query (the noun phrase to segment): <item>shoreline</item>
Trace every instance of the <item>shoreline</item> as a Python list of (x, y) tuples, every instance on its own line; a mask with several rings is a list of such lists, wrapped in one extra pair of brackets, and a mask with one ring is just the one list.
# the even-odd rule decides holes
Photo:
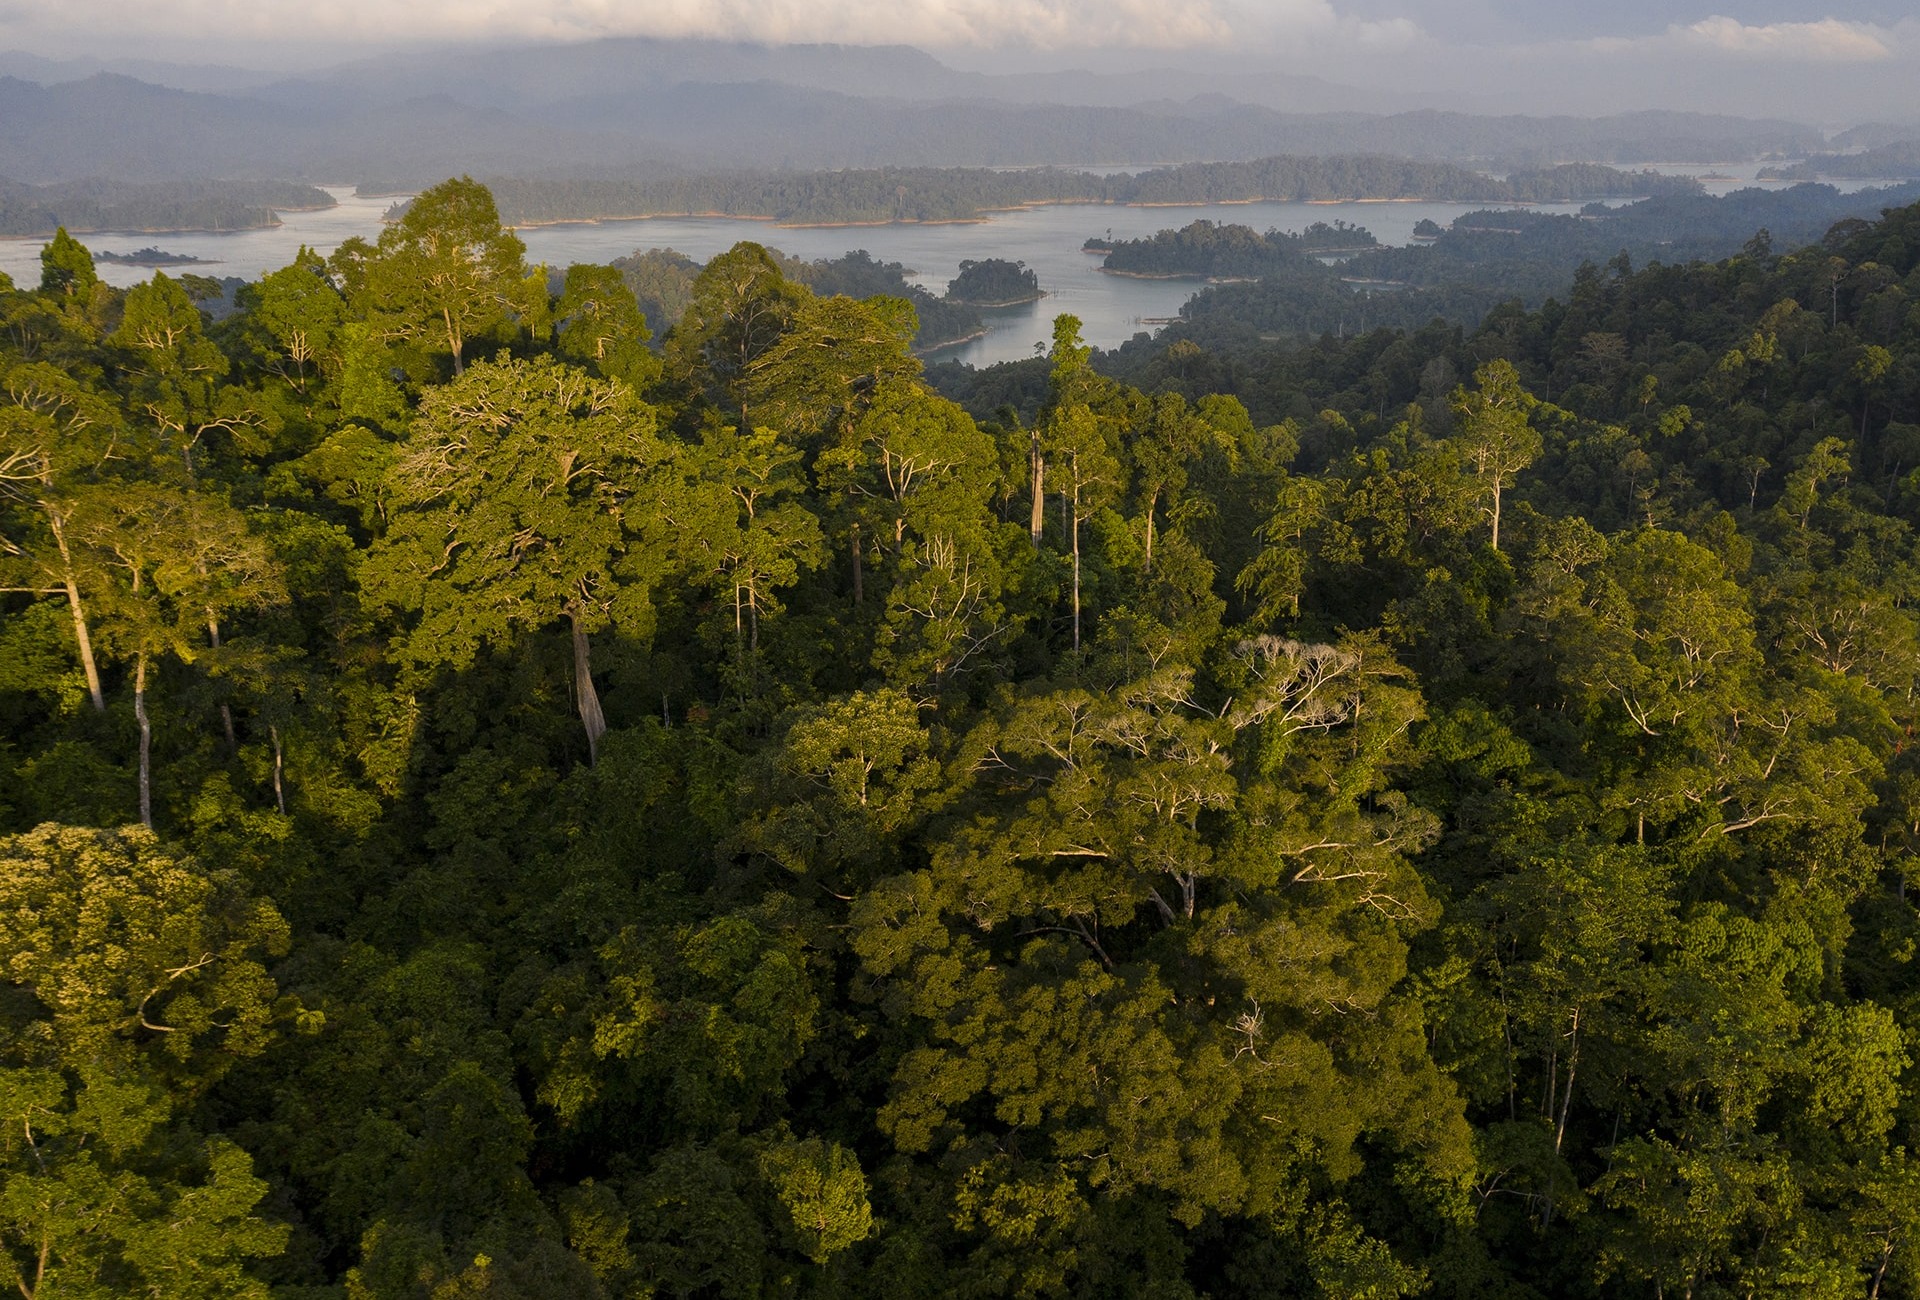
[(1151, 281), (1191, 281), (1206, 282), (1210, 277), (1204, 272), (1150, 272), (1115, 269), (1103, 266), (1096, 269), (1102, 274), (1123, 278)]
[(1042, 290), (1030, 296), (1010, 300), (986, 302), (973, 300), (947, 298), (946, 301), (953, 305), (985, 310), (1010, 308), (1027, 305), (1041, 301), (1050, 295), (1048, 291)]
[[(992, 219), (988, 216), (924, 219), (896, 219), (818, 222), (783, 221), (776, 216), (708, 211), (704, 212), (660, 212), (631, 215), (557, 218), (514, 222), (508, 228), (516, 230), (663, 220), (724, 220), (749, 222), (770, 225), (778, 229), (845, 229), (896, 226), (925, 226), (986, 224)], [(1018, 209), (995, 209), (991, 211), (1013, 211)]]
[(1102, 267), (1097, 269), (1102, 273), (1122, 278), (1161, 282), (1181, 281), (1211, 285), (1254, 283), (1265, 277), (1258, 275), (1214, 275), (1202, 272), (1161, 273), (1114, 270)]
[(937, 343), (912, 350), (914, 356), (929, 356), (937, 352), (971, 343), (987, 337), (992, 332), (988, 329), (984, 328), (962, 337)]
[[(652, 212), (520, 220), (510, 223), (511, 229), (536, 229), (572, 225), (587, 225), (662, 220), (727, 220), (767, 224), (782, 229), (849, 229), (894, 226), (926, 226), (987, 224), (996, 216), (1052, 207), (1122, 207), (1142, 209), (1257, 205), (1261, 204), (1327, 206), (1355, 203), (1375, 204), (1406, 203), (1483, 204), (1517, 208), (1536, 207), (1542, 200), (1432, 196), (1364, 197), (1305, 199), (1260, 196), (1244, 198), (1199, 198), (1175, 200), (1122, 200), (1087, 198), (1038, 199), (1011, 205), (978, 208), (974, 216), (935, 218), (899, 218), (823, 221), (793, 221), (766, 214), (747, 214), (713, 211)], [(1615, 196), (1587, 199), (1577, 198), (1549, 202), (1589, 202)]]
[[(203, 227), (117, 228), (80, 229), (66, 227), (68, 234), (77, 239), (83, 236), (104, 236), (127, 235), (149, 236), (210, 234), (215, 235), (236, 234), (281, 228), (285, 223), (277, 219), (265, 224), (236, 227)], [(0, 234), (0, 241), (46, 241), (54, 238), (54, 231), (37, 234)], [(312, 211), (331, 209), (305, 209)]]

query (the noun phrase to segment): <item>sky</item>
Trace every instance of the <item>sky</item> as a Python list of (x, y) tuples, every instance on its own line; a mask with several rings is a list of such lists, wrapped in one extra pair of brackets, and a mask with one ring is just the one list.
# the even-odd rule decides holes
[(404, 42), (509, 42), (623, 35), (919, 45), (958, 65), (981, 69), (1228, 64), (1240, 70), (1311, 72), (1343, 83), (1462, 98), (1462, 106), (1484, 110), (1563, 103), (1571, 112), (1653, 106), (1784, 113), (1834, 122), (1877, 115), (1920, 120), (1920, 18), (1912, 0), (1310, 0), (406, 0), (0, 0), (0, 47), (55, 57), (144, 57), (287, 68), (311, 67)]

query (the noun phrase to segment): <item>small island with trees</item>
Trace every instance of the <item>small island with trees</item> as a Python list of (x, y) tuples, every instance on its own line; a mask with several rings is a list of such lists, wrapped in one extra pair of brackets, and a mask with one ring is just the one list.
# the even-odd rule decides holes
[(1379, 247), (1379, 240), (1371, 231), (1357, 224), (1337, 219), (1330, 224), (1316, 221), (1292, 238), (1300, 250), (1316, 257), (1348, 255)]
[(109, 264), (152, 268), (201, 264), (208, 260), (191, 255), (169, 252), (154, 246), (147, 246), (129, 253), (94, 252), (95, 261)]
[(1247, 226), (1202, 219), (1177, 230), (1164, 229), (1149, 237), (1109, 242), (1101, 269), (1108, 274), (1151, 279), (1254, 279), (1295, 267), (1309, 253), (1332, 252), (1334, 244), (1345, 244), (1339, 251), (1352, 252), (1361, 246), (1372, 247), (1377, 243), (1371, 233), (1343, 222), (1338, 229), (1317, 222), (1304, 237), (1274, 230), (1262, 234)]
[(982, 260), (964, 260), (959, 264), (958, 275), (949, 283), (946, 297), (949, 302), (969, 307), (986, 308), (1009, 307), (1035, 302), (1045, 296), (1035, 273), (1021, 261), (990, 258)]

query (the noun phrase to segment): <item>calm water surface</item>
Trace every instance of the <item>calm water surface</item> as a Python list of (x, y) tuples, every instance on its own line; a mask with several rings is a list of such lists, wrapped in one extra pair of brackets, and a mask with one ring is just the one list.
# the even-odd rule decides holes
[[(1316, 221), (1342, 220), (1367, 227), (1383, 244), (1406, 244), (1416, 223), (1426, 217), (1441, 225), (1488, 204), (1366, 201), (1334, 203), (1260, 203), (1153, 207), (1062, 205), (1024, 209), (969, 223), (785, 229), (772, 223), (731, 219), (656, 218), (536, 227), (520, 230), (531, 259), (559, 267), (575, 262), (606, 262), (642, 249), (670, 247), (702, 262), (743, 240), (755, 240), (811, 261), (863, 248), (880, 260), (905, 264), (915, 282), (941, 294), (963, 260), (997, 257), (1026, 262), (1049, 296), (1028, 306), (987, 312), (987, 336), (936, 354), (980, 366), (1030, 356), (1050, 342), (1052, 319), (1065, 311), (1080, 317), (1086, 342), (1108, 349), (1174, 315), (1199, 286), (1190, 281), (1145, 281), (1105, 275), (1098, 270), (1100, 258), (1080, 251), (1087, 237), (1136, 238), (1201, 219), (1297, 233)], [(84, 238), (94, 251), (131, 252), (150, 245), (207, 260), (176, 270), (252, 279), (288, 264), (303, 243), (326, 255), (351, 236), (378, 237), (381, 216), (395, 200), (359, 198), (339, 187), (340, 206), (326, 211), (284, 214), (281, 227), (236, 233), (100, 234)], [(0, 240), (0, 268), (22, 285), (38, 282), (40, 240)], [(125, 287), (151, 277), (152, 269), (102, 264), (99, 272), (108, 282)], [(1578, 212), (1581, 203), (1531, 205), (1536, 212)], [(1716, 168), (1731, 176), (1758, 166)]]
[[(150, 246), (207, 260), (202, 264), (168, 268), (169, 273), (201, 273), (216, 277), (235, 276), (250, 280), (289, 264), (303, 242), (326, 256), (350, 236), (378, 237), (381, 216), (396, 200), (355, 198), (351, 187), (325, 187), (339, 202), (337, 207), (319, 211), (282, 213), (283, 225), (271, 229), (218, 233), (107, 233), (84, 235), (81, 240), (94, 252), (131, 253)], [(22, 286), (37, 285), (40, 276), (39, 253), (45, 241), (0, 238), (0, 268)], [(153, 269), (100, 263), (98, 270), (103, 280), (123, 288), (152, 277)]]

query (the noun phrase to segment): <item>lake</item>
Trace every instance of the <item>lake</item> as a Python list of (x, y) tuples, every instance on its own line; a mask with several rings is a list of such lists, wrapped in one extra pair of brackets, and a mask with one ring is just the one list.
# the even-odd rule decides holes
[[(856, 248), (912, 269), (911, 280), (940, 295), (962, 261), (996, 257), (1026, 262), (1049, 295), (1035, 304), (987, 312), (987, 336), (934, 354), (979, 366), (1026, 357), (1050, 343), (1052, 319), (1065, 311), (1081, 318), (1085, 342), (1107, 349), (1157, 327), (1146, 321), (1174, 316), (1199, 286), (1190, 281), (1151, 281), (1105, 275), (1098, 270), (1100, 257), (1080, 251), (1087, 237), (1138, 238), (1201, 219), (1297, 233), (1315, 222), (1345, 221), (1367, 227), (1383, 244), (1405, 244), (1423, 217), (1445, 226), (1464, 213), (1498, 204), (1360, 201), (1331, 203), (1261, 203), (1165, 206), (1057, 205), (1001, 213), (981, 222), (857, 227), (783, 227), (767, 222), (720, 218), (654, 218), (522, 228), (530, 259), (560, 267), (576, 262), (603, 263), (639, 250), (670, 247), (703, 262), (743, 239), (757, 241), (809, 260), (837, 257)], [(126, 253), (150, 246), (207, 260), (171, 270), (252, 279), (288, 264), (303, 243), (325, 255), (350, 236), (378, 237), (381, 216), (396, 200), (355, 197), (350, 189), (329, 187), (341, 204), (325, 211), (285, 213), (278, 228), (230, 233), (92, 234), (83, 240), (92, 250)], [(0, 269), (24, 286), (38, 282), (40, 240), (0, 240)], [(152, 269), (100, 264), (102, 279), (123, 287), (148, 279)], [(1527, 205), (1542, 213), (1579, 212), (1581, 203)]]

